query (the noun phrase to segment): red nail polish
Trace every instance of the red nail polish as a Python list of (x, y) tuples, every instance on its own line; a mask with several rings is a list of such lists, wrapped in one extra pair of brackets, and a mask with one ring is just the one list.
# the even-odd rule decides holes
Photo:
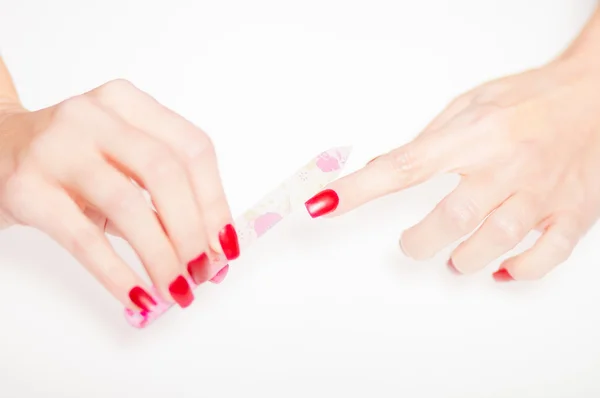
[(219, 233), (219, 240), (225, 256), (228, 260), (232, 260), (237, 258), (240, 254), (240, 250), (238, 238), (237, 233), (232, 224), (227, 224)]
[(183, 308), (188, 307), (192, 302), (194, 298), (193, 294), (189, 285), (187, 281), (183, 276), (179, 276), (170, 284), (169, 289), (171, 295), (176, 302)]
[(203, 253), (195, 259), (189, 262), (188, 265), (187, 270), (191, 278), (196, 285), (206, 282), (208, 275), (206, 274), (209, 269), (210, 263), (207, 254)]
[(130, 300), (138, 307), (143, 311), (150, 312), (152, 307), (157, 305), (156, 301), (142, 288), (137, 286), (130, 290), (129, 295)]
[(451, 272), (458, 275), (461, 275), (461, 273), (455, 266), (452, 260), (453, 259), (449, 259), (447, 263), (447, 265)]
[(211, 280), (210, 278), (210, 282), (217, 284), (221, 283), (226, 277), (228, 273), (229, 267), (229, 265), (227, 265), (221, 269)]
[(514, 279), (506, 269), (502, 268), (498, 270), (492, 275), (494, 279), (498, 282), (504, 282), (513, 281)]
[(305, 207), (312, 218), (316, 218), (324, 215), (330, 213), (336, 209), (339, 203), (339, 198), (336, 192), (330, 189), (325, 189), (327, 190), (322, 191), (314, 196), (305, 203)]

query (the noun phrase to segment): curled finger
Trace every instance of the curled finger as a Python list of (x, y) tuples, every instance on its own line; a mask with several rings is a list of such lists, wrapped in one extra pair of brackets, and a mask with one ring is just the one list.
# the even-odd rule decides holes
[(189, 306), (194, 298), (186, 278), (182, 275), (182, 266), (174, 249), (156, 217), (154, 212), (139, 190), (132, 184), (128, 178), (102, 159), (91, 156), (86, 160), (86, 166), (76, 172), (66, 181), (61, 181), (72, 190), (77, 192), (107, 217), (137, 253), (154, 284), (159, 290), (164, 300), (169, 301), (173, 300), (183, 307)]
[(451, 255), (451, 262), (457, 270), (463, 273), (472, 273), (480, 270), (496, 259), (512, 249), (523, 240), (534, 227), (538, 221), (539, 202), (526, 193), (517, 193), (509, 198), (490, 214), (477, 231), (468, 239), (457, 247)]
[(533, 246), (519, 255), (506, 260), (494, 274), (494, 278), (498, 281), (506, 281), (513, 280), (530, 281), (540, 279), (557, 266), (564, 262), (568, 259), (584, 232), (580, 223), (572, 217), (566, 216), (560, 216), (553, 219), (549, 224)]

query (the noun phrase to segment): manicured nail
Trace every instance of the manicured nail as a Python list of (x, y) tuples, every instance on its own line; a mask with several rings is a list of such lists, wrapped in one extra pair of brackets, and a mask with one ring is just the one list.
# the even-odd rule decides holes
[(194, 298), (193, 294), (189, 285), (186, 279), (182, 276), (178, 276), (169, 286), (169, 290), (173, 298), (182, 308), (186, 308), (193, 302)]
[(492, 275), (494, 279), (498, 282), (504, 282), (513, 281), (514, 279), (506, 269), (502, 268), (498, 270)]
[(339, 203), (339, 198), (336, 192), (330, 189), (325, 189), (327, 190), (322, 191), (314, 196), (305, 203), (305, 207), (312, 218), (316, 218), (324, 215), (330, 213), (336, 209)]
[(202, 254), (193, 260), (188, 263), (187, 270), (191, 278), (196, 285), (206, 282), (206, 272), (210, 265), (208, 257), (206, 253), (202, 253)]
[(229, 265), (225, 265), (211, 280), (210, 278), (210, 282), (217, 284), (221, 283), (226, 277), (228, 273), (229, 267)]
[(228, 260), (232, 260), (237, 258), (240, 254), (240, 250), (237, 232), (232, 224), (227, 224), (219, 233), (219, 240), (224, 254)]
[(455, 266), (452, 260), (453, 259), (449, 259), (447, 263), (447, 265), (451, 272), (458, 275), (461, 275), (461, 273)]
[(150, 312), (152, 308), (157, 305), (156, 301), (142, 288), (137, 286), (130, 290), (129, 295), (130, 300), (138, 307), (143, 311)]

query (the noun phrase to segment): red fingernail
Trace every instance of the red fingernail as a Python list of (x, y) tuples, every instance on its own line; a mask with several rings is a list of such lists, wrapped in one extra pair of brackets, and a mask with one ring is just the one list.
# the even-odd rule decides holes
[(183, 276), (178, 276), (169, 286), (169, 290), (174, 300), (183, 308), (188, 307), (192, 302), (194, 298), (193, 294), (189, 285), (187, 281)]
[(237, 232), (232, 224), (227, 224), (219, 233), (219, 240), (224, 254), (228, 260), (232, 260), (237, 258), (240, 254), (240, 250)]
[(327, 190), (322, 191), (314, 196), (305, 203), (305, 207), (312, 218), (316, 218), (324, 215), (330, 213), (336, 209), (339, 203), (339, 198), (336, 192), (330, 189), (325, 189)]
[(504, 282), (513, 281), (514, 279), (506, 269), (502, 268), (498, 270), (492, 275), (494, 279), (498, 282)]
[(142, 288), (137, 286), (130, 290), (129, 295), (130, 300), (138, 307), (144, 311), (149, 312), (151, 311), (151, 308), (157, 305), (156, 301)]
[(210, 278), (210, 282), (217, 284), (221, 283), (226, 277), (228, 273), (229, 267), (229, 265), (227, 265), (221, 269), (211, 280)]
[(447, 263), (447, 265), (451, 272), (458, 275), (461, 275), (461, 273), (455, 266), (452, 260), (453, 259), (449, 259)]
[(189, 262), (188, 265), (187, 270), (191, 278), (196, 285), (206, 282), (208, 276), (206, 273), (210, 265), (208, 257), (205, 253), (203, 253), (195, 259)]

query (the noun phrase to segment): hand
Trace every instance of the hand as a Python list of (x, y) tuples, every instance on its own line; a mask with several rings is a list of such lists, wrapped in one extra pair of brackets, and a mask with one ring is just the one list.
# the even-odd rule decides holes
[[(70, 252), (119, 300), (129, 309), (149, 311), (156, 301), (143, 281), (113, 250), (104, 232), (108, 230), (126, 239), (139, 256), (162, 300), (186, 307), (193, 301), (193, 294), (185, 277), (189, 275), (196, 284), (204, 283), (220, 271), (212, 268), (209, 259), (222, 253), (231, 261), (239, 256), (239, 244), (219, 175), (214, 149), (208, 136), (185, 119), (161, 105), (127, 81), (115, 80), (89, 92), (45, 109), (33, 112), (5, 107), (0, 110), (0, 227), (21, 224), (37, 228), (46, 233)], [(143, 192), (148, 191), (152, 204), (144, 198)]]
[(379, 197), (423, 182), (440, 173), (458, 173), (462, 178), (457, 188), (442, 200), (428, 216), (402, 234), (401, 245), (406, 254), (416, 259), (430, 258), (442, 249), (475, 230), (474, 234), (452, 251), (450, 264), (463, 274), (476, 272), (514, 247), (534, 228), (543, 232), (532, 248), (505, 261), (494, 275), (497, 280), (533, 280), (541, 277), (569, 257), (577, 242), (598, 217), (600, 209), (600, 70), (596, 62), (581, 57), (560, 60), (542, 68), (487, 83), (457, 98), (411, 142), (375, 159), (362, 169), (333, 183), (324, 191), (307, 202), (307, 208), (313, 217), (324, 215), (337, 216)]

